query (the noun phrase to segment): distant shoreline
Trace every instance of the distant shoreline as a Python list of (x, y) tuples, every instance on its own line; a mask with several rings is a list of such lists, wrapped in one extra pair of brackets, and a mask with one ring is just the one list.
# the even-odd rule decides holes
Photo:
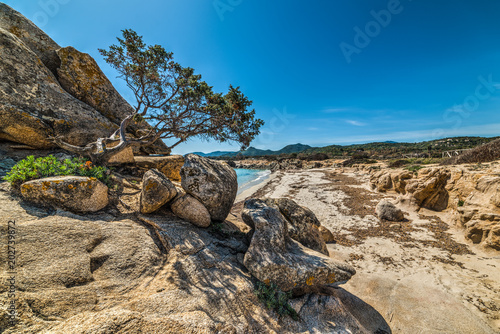
[(251, 196), (264, 186), (269, 182), (274, 179), (276, 174), (271, 172), (269, 174), (264, 177), (251, 182), (251, 186), (245, 189), (243, 189), (240, 193), (239, 191), (235, 200), (235, 203), (237, 203), (246, 199), (246, 198)]

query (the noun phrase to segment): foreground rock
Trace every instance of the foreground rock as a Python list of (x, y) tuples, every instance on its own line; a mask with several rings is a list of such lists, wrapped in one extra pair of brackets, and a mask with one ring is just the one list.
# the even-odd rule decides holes
[(221, 162), (212, 160), (192, 154), (185, 155), (185, 162), (180, 172), (182, 180), (181, 183), (186, 192), (200, 201), (206, 208), (210, 214), (212, 220), (217, 221), (224, 221), (230, 212), (236, 196), (238, 187), (236, 173), (233, 169), (226, 164)]
[(177, 194), (177, 190), (174, 184), (164, 175), (156, 169), (152, 169), (144, 174), (140, 202), (140, 209), (141, 213), (151, 213), (157, 210), (174, 198)]
[(242, 218), (247, 224), (255, 226), (255, 231), (248, 250), (244, 257), (244, 264), (249, 271), (261, 281), (268, 283), (272, 282), (277, 284), (282, 290), (287, 291), (293, 290), (296, 294), (318, 290), (322, 286), (346, 283), (355, 273), (355, 269), (346, 264), (336, 262), (332, 259), (318, 252), (309, 249), (288, 237), (287, 222), (276, 205), (270, 205), (263, 200), (252, 199), (245, 201), (245, 207), (242, 213)]
[(267, 202), (272, 201), (278, 208), (287, 221), (288, 225), (288, 233), (289, 237), (299, 242), (304, 246), (328, 256), (329, 254), (325, 241), (323, 238), (319, 229), (321, 225), (320, 223), (314, 214), (310, 209), (300, 206), (293, 200), (286, 198), (281, 198), (277, 199), (272, 199), (265, 201)]
[(383, 200), (377, 205), (376, 210), (377, 216), (381, 219), (382, 219), (395, 222), (400, 222), (404, 220), (404, 216), (403, 212), (399, 209), (391, 202), (387, 200)]
[(74, 176), (60, 176), (58, 177), (52, 177), (34, 180), (26, 182), (21, 185), (21, 195), (26, 200), (41, 205), (47, 205), (75, 212), (93, 212), (101, 210), (108, 205), (108, 187), (98, 180), (94, 178)]
[[(301, 317), (299, 322), (287, 317), (279, 318), (275, 312), (267, 309), (254, 294), (254, 278), (237, 260), (237, 255), (246, 252), (245, 238), (218, 238), (208, 230), (200, 229), (172, 216), (145, 218), (141, 221), (102, 216), (93, 219), (86, 217), (66, 215), (52, 215), (40, 209), (19, 203), (0, 191), (0, 217), (2, 221), (16, 220), (16, 251), (23, 255), (17, 258), (18, 273), (16, 279), (16, 301), (18, 324), (13, 327), (6, 321), (7, 309), (0, 306), (0, 331), (6, 334), (43, 332), (72, 334), (93, 333), (286, 333), (318, 332), (323, 333), (348, 332), (365, 334), (391, 330), (380, 314), (356, 297), (341, 289), (324, 290), (321, 295), (308, 295), (292, 300), (291, 304)], [(7, 305), (9, 301), (7, 280), (0, 280), (0, 305)], [(0, 276), (7, 277), (7, 258), (0, 255)], [(7, 235), (7, 224), (0, 224), (0, 235)], [(0, 248), (7, 249), (7, 239), (0, 238)]]
[(211, 220), (210, 214), (206, 208), (197, 199), (192, 196), (188, 194), (183, 194), (174, 199), (171, 205), (172, 212), (178, 217), (191, 223), (199, 227), (206, 227), (210, 226)]

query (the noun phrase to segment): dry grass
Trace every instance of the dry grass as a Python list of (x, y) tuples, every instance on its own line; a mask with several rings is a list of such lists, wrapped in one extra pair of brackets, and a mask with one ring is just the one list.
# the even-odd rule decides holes
[(482, 163), (494, 161), (500, 159), (500, 138), (491, 142), (477, 147), (459, 156), (455, 157), (446, 160), (441, 164), (446, 165), (460, 164), (471, 163)]

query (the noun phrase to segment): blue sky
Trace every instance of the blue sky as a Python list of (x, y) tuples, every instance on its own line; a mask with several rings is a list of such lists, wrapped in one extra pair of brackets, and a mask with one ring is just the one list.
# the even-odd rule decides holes
[[(392, 140), (412, 142), (459, 135), (498, 136), (500, 130), (500, 2), (492, 0), (403, 0), (399, 1), (357, 0), (270, 1), (258, 0), (105, 0), (3, 0), (39, 25), (61, 46), (71, 45), (93, 56), (121, 94), (133, 104), (133, 97), (115, 73), (103, 60), (96, 49), (114, 44), (122, 29), (133, 28), (150, 44), (162, 44), (184, 66), (193, 67), (216, 91), (225, 91), (230, 84), (237, 86), (253, 101), (258, 117), (266, 121), (261, 134), (251, 145), (260, 148), (278, 149), (288, 144), (300, 143), (318, 146)], [(237, 150), (239, 146), (192, 140), (176, 149), (178, 154), (196, 151)]]

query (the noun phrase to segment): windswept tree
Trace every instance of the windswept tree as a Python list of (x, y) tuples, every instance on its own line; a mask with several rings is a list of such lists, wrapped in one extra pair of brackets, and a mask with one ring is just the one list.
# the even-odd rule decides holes
[[(136, 101), (134, 113), (123, 119), (119, 129), (107, 138), (100, 138), (84, 147), (71, 145), (58, 138), (53, 139), (58, 146), (67, 150), (87, 157), (96, 164), (106, 164), (112, 156), (131, 146), (149, 145), (160, 139), (166, 140), (169, 151), (190, 138), (196, 137), (207, 140), (211, 139), (221, 142), (233, 141), (240, 144), (244, 150), (259, 133), (259, 128), (264, 124), (262, 120), (255, 118), (255, 110), (248, 110), (252, 103), (238, 88), (230, 85), (227, 94), (217, 93), (190, 68), (183, 67), (173, 60), (173, 53), (165, 51), (164, 47), (157, 45), (147, 46), (135, 31), (128, 29), (122, 31), (123, 37), (118, 39), (118, 45), (111, 45), (108, 50), (99, 49), (106, 62), (116, 69), (134, 94)], [(146, 122), (150, 125), (139, 138), (129, 136), (126, 131), (131, 122)]]

